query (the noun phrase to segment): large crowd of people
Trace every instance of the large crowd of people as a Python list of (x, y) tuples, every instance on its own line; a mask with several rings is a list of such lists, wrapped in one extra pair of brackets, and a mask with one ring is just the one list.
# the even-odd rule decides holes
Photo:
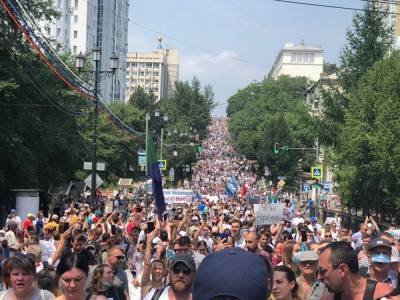
[(367, 217), (354, 234), (339, 217), (320, 220), (307, 208), (300, 205), (292, 194), (281, 191), (277, 194), (278, 203), (272, 204), (285, 206), (283, 220), (275, 224), (258, 224), (256, 214), (249, 199), (256, 194), (263, 201), (269, 201), (266, 196), (267, 192), (259, 183), (254, 170), (249, 161), (237, 155), (231, 143), (226, 118), (215, 118), (209, 128), (209, 135), (203, 143), (204, 148), (194, 169), (190, 187), (197, 196), (190, 202), (177, 205), (167, 205), (167, 211), (160, 219), (157, 215), (155, 204), (145, 205), (144, 200), (117, 201), (125, 198), (120, 194), (111, 202), (115, 209), (93, 207), (83, 202), (69, 202), (58, 215), (50, 212), (47, 216), (41, 211), (36, 215), (19, 216), (15, 210), (10, 210), (0, 235), (0, 257), (1, 263), (0, 300), (41, 300), (45, 299), (102, 300), (144, 299), (149, 300), (228, 300), (355, 299), (400, 299), (399, 282), (400, 245), (395, 224), (383, 232), (372, 217)]

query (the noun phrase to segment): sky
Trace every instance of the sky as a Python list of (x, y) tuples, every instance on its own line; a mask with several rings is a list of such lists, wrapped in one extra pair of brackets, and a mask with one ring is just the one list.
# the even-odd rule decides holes
[[(218, 116), (224, 116), (228, 98), (252, 82), (264, 80), (280, 49), (288, 42), (320, 45), (324, 49), (325, 61), (331, 63), (339, 61), (338, 57), (346, 42), (346, 30), (351, 27), (351, 22), (355, 11), (306, 6), (267, 0), (131, 0), (129, 9), (128, 50), (132, 52), (147, 52), (156, 50), (158, 36), (163, 36), (163, 48), (175, 48), (179, 50), (180, 59), (179, 80), (184, 81), (197, 77), (203, 85), (211, 85), (214, 91), (216, 107), (212, 114)], [(360, 8), (363, 3), (359, 0), (299, 0), (303, 2)]]

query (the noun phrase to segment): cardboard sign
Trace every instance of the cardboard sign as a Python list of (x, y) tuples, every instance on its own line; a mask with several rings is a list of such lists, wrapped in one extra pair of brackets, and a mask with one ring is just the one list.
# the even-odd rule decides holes
[(279, 223), (283, 220), (284, 214), (283, 215), (284, 208), (283, 210), (283, 205), (279, 203), (275, 203), (277, 204), (256, 204), (255, 203), (254, 208), (256, 219), (256, 225), (260, 225), (275, 224)]
[(166, 204), (181, 204), (192, 203), (193, 196), (193, 192), (192, 190), (174, 189), (164, 189), (163, 192)]

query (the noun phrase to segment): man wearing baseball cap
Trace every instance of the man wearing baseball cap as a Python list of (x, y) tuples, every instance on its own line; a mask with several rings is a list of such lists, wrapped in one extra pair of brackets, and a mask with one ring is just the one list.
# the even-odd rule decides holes
[(301, 272), (300, 276), (296, 280), (300, 287), (300, 295), (301, 299), (310, 299), (312, 300), (321, 299), (324, 292), (325, 287), (323, 283), (319, 280), (317, 278), (318, 263), (319, 257), (317, 252), (311, 250), (309, 251), (303, 251), (296, 254), (295, 257), (296, 260), (299, 264), (299, 268)]
[(169, 269), (169, 279), (170, 285), (162, 289), (158, 289), (150, 291), (143, 300), (169, 300), (176, 299), (187, 300), (192, 299), (192, 284), (196, 271), (196, 265), (194, 259), (188, 254), (176, 255), (171, 261)]
[(375, 238), (370, 241), (368, 245), (368, 254), (370, 262), (370, 268), (368, 273), (368, 277), (373, 280), (386, 283), (390, 285), (392, 283), (392, 279), (389, 275), (392, 248), (390, 243), (388, 240), (381, 238)]

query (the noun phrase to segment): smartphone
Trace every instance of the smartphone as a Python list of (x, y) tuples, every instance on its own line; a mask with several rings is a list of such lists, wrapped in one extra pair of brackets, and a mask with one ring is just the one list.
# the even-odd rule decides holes
[(111, 231), (112, 235), (115, 235), (116, 233), (116, 227), (113, 223), (111, 226)]
[(154, 222), (147, 222), (147, 233), (149, 233), (155, 230), (155, 226)]
[(59, 233), (61, 234), (65, 232), (69, 229), (69, 223), (67, 222), (63, 222), (65, 223), (60, 223), (59, 226)]
[(219, 236), (220, 239), (223, 240), (227, 240), (227, 239), (229, 235), (226, 233), (220, 233)]
[(307, 237), (306, 232), (305, 230), (301, 230), (300, 233), (301, 233), (302, 241), (302, 242), (306, 242), (307, 241)]

